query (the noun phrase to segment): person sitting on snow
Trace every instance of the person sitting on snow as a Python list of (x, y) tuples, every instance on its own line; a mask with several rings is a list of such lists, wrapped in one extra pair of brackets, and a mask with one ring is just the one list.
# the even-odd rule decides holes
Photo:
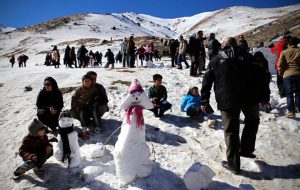
[(57, 83), (55, 79), (51, 77), (46, 77), (44, 80), (44, 85), (43, 89), (39, 92), (36, 103), (37, 109), (37, 116), (40, 121), (45, 125), (50, 128), (53, 134), (56, 135), (58, 124), (58, 119), (60, 112), (63, 107), (63, 97), (61, 92), (58, 87)]
[(52, 156), (53, 152), (53, 150), (52, 146), (49, 142), (47, 135), (45, 133), (46, 126), (43, 125), (39, 120), (35, 118), (30, 124), (28, 128), (29, 132), (29, 134), (24, 137), (22, 143), (21, 147), (19, 149), (19, 155), (21, 156), (25, 163), (18, 167), (14, 172), (13, 180), (14, 179), (15, 180), (20, 178), (25, 172), (30, 170), (30, 169), (34, 168), (34, 172), (38, 175), (42, 175), (44, 171), (43, 167), (42, 167), (48, 158)]
[(199, 91), (198, 87), (194, 87), (190, 88), (186, 96), (185, 94), (180, 105), (181, 112), (182, 111), (184, 111), (189, 116), (193, 119), (199, 118), (199, 116), (203, 116), (206, 114), (202, 111), (201, 106), (201, 96), (199, 95)]
[(162, 76), (159, 74), (155, 74), (154, 76), (153, 74), (153, 79), (154, 85), (148, 89), (148, 96), (151, 100), (154, 106), (153, 110), (152, 108), (151, 110), (154, 114), (155, 117), (162, 117), (165, 111), (169, 110), (172, 106), (167, 100), (167, 92), (166, 87), (162, 85)]
[(82, 130), (82, 137), (85, 141), (89, 139), (89, 131), (88, 133), (87, 129), (89, 126), (91, 121), (90, 118), (93, 118), (93, 109), (92, 104), (93, 100), (92, 100), (96, 95), (96, 88), (92, 88), (92, 77), (88, 75), (84, 75), (82, 78), (82, 86), (77, 89), (72, 97), (71, 104), (71, 108), (70, 112), (72, 117), (79, 120), (81, 122)]

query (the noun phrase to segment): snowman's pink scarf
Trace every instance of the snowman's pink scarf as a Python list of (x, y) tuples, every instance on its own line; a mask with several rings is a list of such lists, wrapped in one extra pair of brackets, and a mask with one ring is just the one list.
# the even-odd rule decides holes
[(125, 110), (126, 112), (126, 120), (127, 124), (131, 125), (130, 115), (135, 114), (136, 114), (136, 118), (137, 118), (136, 120), (137, 128), (141, 128), (142, 129), (143, 124), (144, 126), (144, 121), (143, 114), (142, 112), (144, 108), (143, 106), (135, 105), (133, 106), (131, 106)]

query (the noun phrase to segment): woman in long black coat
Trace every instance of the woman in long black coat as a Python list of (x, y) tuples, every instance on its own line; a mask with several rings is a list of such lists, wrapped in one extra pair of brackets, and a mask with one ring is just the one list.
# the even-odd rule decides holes
[(36, 104), (37, 108), (37, 116), (42, 123), (51, 129), (53, 133), (56, 133), (58, 125), (58, 118), (62, 108), (63, 108), (63, 99), (61, 91), (58, 88), (57, 82), (51, 77), (46, 77), (44, 81), (44, 86), (42, 90), (40, 91), (38, 95)]

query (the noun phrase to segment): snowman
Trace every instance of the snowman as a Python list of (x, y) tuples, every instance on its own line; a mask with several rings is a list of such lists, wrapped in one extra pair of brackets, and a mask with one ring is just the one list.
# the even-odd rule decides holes
[(130, 87), (128, 91), (129, 92), (125, 99), (122, 103), (120, 107), (126, 111), (125, 117), (123, 122), (121, 126), (121, 131), (119, 135), (113, 152), (116, 169), (116, 173), (119, 179), (119, 186), (121, 187), (131, 182), (136, 178), (140, 178), (148, 176), (151, 172), (153, 163), (150, 159), (150, 151), (148, 146), (145, 140), (145, 130), (143, 114), (143, 109), (152, 109), (153, 105), (149, 98), (147, 97), (138, 80), (136, 79), (132, 81), (132, 82)]
[(78, 141), (78, 135), (76, 131), (74, 131), (73, 124), (73, 120), (70, 115), (71, 114), (67, 111), (62, 111), (59, 117), (58, 141), (59, 142), (55, 145), (54, 146), (54, 157), (58, 160), (64, 162), (66, 158), (68, 161), (68, 167), (72, 168), (73, 167), (77, 167), (80, 163), (80, 149)]

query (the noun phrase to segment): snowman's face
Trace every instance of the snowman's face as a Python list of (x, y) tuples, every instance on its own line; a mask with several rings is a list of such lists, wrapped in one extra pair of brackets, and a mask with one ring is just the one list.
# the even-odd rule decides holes
[(141, 94), (143, 93), (139, 92), (134, 92), (136, 93), (130, 94), (129, 100), (131, 103), (131, 105), (141, 105), (141, 96), (142, 98)]
[(70, 127), (73, 125), (73, 118), (69, 117), (63, 117), (59, 119), (59, 125), (61, 128), (65, 128)]

